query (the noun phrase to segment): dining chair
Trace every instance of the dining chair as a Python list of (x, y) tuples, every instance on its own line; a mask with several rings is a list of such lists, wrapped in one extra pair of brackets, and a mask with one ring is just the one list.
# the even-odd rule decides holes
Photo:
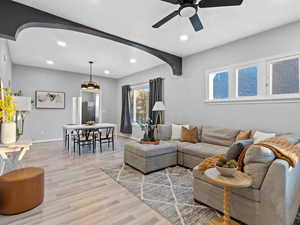
[(81, 147), (84, 146), (89, 146), (93, 148), (93, 153), (95, 153), (96, 144), (95, 139), (95, 134), (96, 130), (93, 129), (89, 130), (82, 130), (78, 129), (76, 130), (75, 131), (75, 135), (73, 135), (73, 148), (74, 154), (76, 151), (76, 144), (78, 147), (78, 151), (80, 156), (81, 154)]
[(102, 144), (107, 143), (108, 145), (108, 149), (110, 146), (110, 142), (112, 145), (112, 149), (114, 152), (114, 127), (111, 127), (107, 128), (103, 128), (99, 129), (95, 138), (95, 141), (98, 142), (99, 142), (99, 144), (101, 152), (102, 152)]
[(68, 131), (68, 129), (65, 134), (65, 138), (64, 141), (65, 139), (64, 145), (65, 143), (65, 149), (69, 150), (68, 151), (69, 153), (70, 149), (70, 138), (71, 140), (73, 135), (74, 137), (75, 133), (72, 129), (72, 131)]

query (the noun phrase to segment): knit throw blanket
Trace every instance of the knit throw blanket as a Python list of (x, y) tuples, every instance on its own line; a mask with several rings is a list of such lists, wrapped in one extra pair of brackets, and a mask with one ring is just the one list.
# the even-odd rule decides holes
[[(238, 166), (240, 170), (243, 170), (244, 166), (244, 159), (247, 151), (250, 150), (251, 152), (251, 147), (254, 146), (260, 146), (265, 147), (273, 151), (277, 158), (287, 161), (291, 167), (295, 168), (299, 158), (300, 158), (300, 147), (297, 146), (292, 144), (285, 140), (280, 138), (271, 138), (255, 144), (251, 145), (243, 150), (239, 156), (238, 159)], [(210, 168), (214, 168), (219, 159), (224, 157), (225, 155), (223, 154), (221, 155), (216, 155), (205, 160), (200, 163), (196, 168), (200, 171), (204, 171)]]

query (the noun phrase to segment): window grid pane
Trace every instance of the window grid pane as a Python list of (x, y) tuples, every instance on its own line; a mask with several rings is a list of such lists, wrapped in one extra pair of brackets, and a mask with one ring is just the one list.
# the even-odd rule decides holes
[(299, 93), (299, 62), (298, 58), (294, 58), (296, 59), (291, 59), (278, 62), (271, 64), (272, 72), (272, 94), (276, 95), (277, 94), (288, 94)]
[(140, 89), (135, 89), (133, 95), (133, 100), (134, 102), (133, 107), (133, 112), (134, 116), (133, 117), (136, 123), (142, 122), (147, 120), (149, 112), (149, 88), (142, 88)]
[(257, 67), (247, 67), (249, 68), (240, 69), (238, 72), (238, 96), (257, 96), (257, 88), (258, 72)]
[(213, 83), (213, 98), (216, 99), (224, 99), (228, 98), (229, 94), (229, 73), (227, 72), (222, 72), (214, 74)]

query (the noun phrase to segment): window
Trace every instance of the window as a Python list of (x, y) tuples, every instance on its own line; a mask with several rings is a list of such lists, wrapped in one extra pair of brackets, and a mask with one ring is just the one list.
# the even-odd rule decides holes
[(257, 91), (258, 71), (256, 66), (252, 66), (254, 67), (249, 67), (237, 70), (237, 86), (238, 90), (237, 92), (237, 96), (241, 97), (246, 96), (257, 96)]
[(226, 71), (222, 72), (219, 72), (210, 74), (210, 99), (227, 99), (229, 96), (229, 73)]
[(284, 94), (290, 94), (299, 93), (299, 59), (297, 58), (293, 58), (291, 59), (290, 59), (274, 62), (270, 64), (270, 70), (271, 90), (271, 94), (275, 95)]
[(300, 102), (300, 53), (299, 55), (289, 56), (278, 58), (268, 58), (262, 59), (252, 62), (248, 62), (238, 65), (227, 66), (217, 70), (207, 71), (206, 76), (206, 81), (207, 89), (206, 96), (208, 96), (205, 102), (218, 103), (225, 103), (234, 102), (249, 103), (282, 102)]
[(147, 85), (143, 85), (145, 86), (140, 86), (132, 89), (131, 94), (132, 103), (131, 104), (132, 108), (131, 113), (132, 111), (132, 116), (133, 122), (137, 123), (142, 122), (147, 120), (149, 116), (149, 86)]

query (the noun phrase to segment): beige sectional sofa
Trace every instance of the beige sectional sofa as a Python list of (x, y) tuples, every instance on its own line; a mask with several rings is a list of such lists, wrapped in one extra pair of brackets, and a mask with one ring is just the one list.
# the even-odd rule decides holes
[[(251, 188), (232, 190), (232, 217), (240, 221), (249, 225), (292, 225), (298, 211), (300, 203), (300, 164), (295, 168), (291, 168), (287, 162), (276, 158), (274, 154), (269, 150), (260, 146), (247, 154), (245, 159), (246, 163), (245, 170), (252, 178), (254, 182)], [(177, 164), (189, 168), (193, 168), (206, 158), (219, 154), (226, 154), (229, 148), (234, 142), (240, 130), (219, 128), (207, 126), (198, 126), (200, 143), (194, 144), (178, 141), (180, 140), (170, 140), (171, 136), (171, 125), (161, 125), (159, 128), (160, 139), (177, 145)], [(201, 202), (222, 212), (223, 206), (223, 188), (208, 181), (203, 174), (203, 172), (193, 169), (193, 194), (196, 201)]]

